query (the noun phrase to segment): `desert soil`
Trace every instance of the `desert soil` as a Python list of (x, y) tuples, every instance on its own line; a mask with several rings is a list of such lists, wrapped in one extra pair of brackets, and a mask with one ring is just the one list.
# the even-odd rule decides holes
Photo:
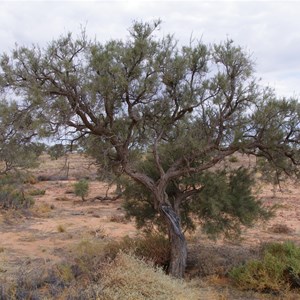
[[(53, 264), (61, 260), (68, 248), (85, 239), (92, 238), (109, 238), (113, 239), (120, 238), (126, 235), (133, 236), (137, 233), (133, 222), (125, 222), (121, 199), (114, 201), (91, 201), (97, 196), (106, 196), (107, 185), (96, 180), (96, 169), (90, 161), (80, 155), (75, 155), (67, 163), (63, 158), (53, 162), (46, 157), (42, 158), (41, 166), (33, 171), (36, 176), (45, 175), (57, 176), (66, 173), (66, 168), (68, 164), (68, 180), (54, 180), (37, 182), (30, 188), (45, 190), (45, 195), (35, 196), (35, 204), (32, 212), (20, 217), (14, 217), (14, 213), (2, 212), (0, 218), (0, 281), (13, 276), (19, 270), (20, 266), (30, 264), (35, 261), (41, 261), (47, 264)], [(259, 245), (265, 242), (291, 240), (300, 245), (300, 186), (293, 183), (283, 185), (283, 191), (274, 191), (272, 186), (264, 185), (258, 195), (266, 206), (277, 205), (276, 216), (266, 224), (258, 223), (252, 228), (244, 231), (240, 240), (233, 242), (241, 247), (250, 247)], [(90, 192), (86, 202), (82, 202), (79, 198), (72, 193), (74, 183), (81, 177), (90, 177)], [(109, 195), (113, 196), (114, 186), (109, 191)], [(215, 245), (221, 244), (219, 240)], [(283, 227), (285, 232), (280, 232)]]
[[(48, 264), (53, 264), (61, 260), (70, 245), (75, 245), (84, 239), (97, 238), (116, 239), (127, 235), (132, 236), (136, 234), (134, 223), (125, 221), (121, 198), (115, 201), (106, 201), (94, 200), (98, 196), (102, 197), (106, 196), (108, 187), (105, 183), (94, 180), (90, 180), (90, 192), (85, 202), (73, 193), (75, 183), (79, 178), (90, 177), (96, 177), (96, 170), (93, 165), (89, 165), (86, 159), (79, 156), (71, 158), (72, 162), (68, 172), (69, 180), (51, 180), (65, 176), (66, 170), (64, 169), (65, 163), (63, 159), (53, 161), (46, 159), (38, 169), (34, 170), (36, 176), (52, 177), (50, 181), (40, 181), (28, 188), (34, 190), (45, 190), (45, 195), (34, 196), (35, 203), (32, 209), (24, 215), (19, 216), (17, 212), (13, 211), (0, 213), (0, 280), (14, 274), (22, 264), (43, 261)], [(108, 190), (108, 196), (114, 196), (114, 185)]]

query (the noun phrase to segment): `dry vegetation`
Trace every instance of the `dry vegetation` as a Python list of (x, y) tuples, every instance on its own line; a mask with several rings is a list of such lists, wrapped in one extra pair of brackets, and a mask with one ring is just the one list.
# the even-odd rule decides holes
[[(0, 212), (0, 299), (161, 299), (300, 299), (297, 290), (262, 291), (243, 290), (233, 285), (227, 275), (233, 267), (245, 263), (251, 258), (258, 258), (266, 242), (280, 242), (290, 240), (300, 247), (300, 214), (299, 187), (291, 183), (284, 185), (283, 192), (275, 191), (273, 186), (261, 185), (259, 195), (267, 206), (277, 205), (276, 216), (267, 224), (258, 224), (253, 228), (244, 232), (239, 240), (231, 241), (218, 240), (214, 241), (209, 240), (198, 231), (188, 237), (189, 251), (188, 267), (185, 281), (175, 281), (164, 274), (168, 261), (168, 250), (166, 242), (162, 236), (141, 236), (136, 230), (133, 222), (126, 219), (122, 207), (122, 198), (115, 201), (99, 201), (94, 198), (106, 196), (107, 187), (104, 183), (96, 181), (97, 173), (92, 161), (79, 154), (73, 154), (67, 159), (50, 160), (48, 156), (42, 156), (40, 168), (31, 171), (34, 175), (27, 184), (27, 191), (35, 201), (35, 205), (30, 209), (25, 211), (9, 210)], [(90, 192), (85, 203), (74, 192), (74, 183), (81, 179), (89, 179)], [(240, 158), (230, 160), (232, 165), (254, 163)], [(107, 194), (113, 196), (114, 186)], [(154, 263), (162, 268), (153, 267)]]

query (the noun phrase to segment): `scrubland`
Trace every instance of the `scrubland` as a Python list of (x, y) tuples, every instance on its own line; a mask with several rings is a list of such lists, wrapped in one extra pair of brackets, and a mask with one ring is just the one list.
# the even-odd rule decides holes
[[(219, 239), (212, 241), (202, 234), (200, 226), (194, 233), (187, 235), (189, 253), (185, 279), (181, 281), (173, 279), (166, 274), (169, 251), (166, 238), (158, 232), (146, 235), (136, 229), (134, 221), (126, 218), (122, 205), (122, 197), (114, 201), (104, 199), (113, 198), (115, 187), (98, 180), (97, 169), (92, 160), (80, 154), (73, 154), (66, 158), (52, 160), (46, 155), (42, 155), (40, 167), (32, 170), (25, 185), (25, 192), (34, 200), (34, 205), (27, 209), (12, 209), (2, 210), (0, 216), (0, 299), (174, 299), (300, 299), (300, 289), (294, 287), (286, 268), (291, 265), (296, 279), (300, 270), (300, 213), (299, 186), (293, 182), (286, 182), (280, 188), (262, 183), (257, 187), (258, 195), (266, 206), (275, 206), (275, 216), (267, 223), (258, 223), (252, 228), (245, 230), (238, 239), (232, 240)], [(88, 180), (90, 189), (84, 201), (74, 193), (74, 184), (82, 179)], [(247, 165), (248, 161), (239, 159), (230, 163)]]

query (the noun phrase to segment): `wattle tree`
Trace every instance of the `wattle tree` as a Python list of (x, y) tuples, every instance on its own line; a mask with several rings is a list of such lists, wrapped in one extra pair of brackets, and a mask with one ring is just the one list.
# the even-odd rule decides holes
[[(248, 195), (247, 184), (245, 197), (237, 197), (241, 192), (242, 177), (248, 180), (245, 172), (241, 171), (230, 174), (214, 172), (216, 165), (231, 155), (237, 152), (263, 157), (275, 167), (290, 173), (297, 171), (296, 167), (299, 163), (299, 124), (300, 106), (296, 99), (278, 99), (270, 89), (260, 87), (254, 75), (253, 63), (248, 54), (230, 40), (209, 46), (199, 41), (180, 48), (172, 36), (156, 37), (159, 22), (148, 23), (134, 23), (126, 40), (113, 40), (103, 44), (87, 40), (84, 34), (75, 39), (69, 34), (51, 42), (46, 48), (32, 47), (17, 47), (11, 55), (3, 54), (1, 60), (0, 81), (3, 91), (12, 97), (16, 94), (23, 107), (34, 108), (43, 123), (43, 134), (55, 133), (77, 141), (91, 137), (99, 147), (94, 149), (104, 155), (103, 163), (117, 174), (123, 174), (142, 187), (141, 202), (146, 198), (154, 212), (158, 214), (168, 232), (171, 248), (170, 274), (181, 278), (185, 272), (187, 253), (186, 242), (182, 227), (184, 206), (192, 202), (201, 217), (216, 221), (215, 215), (221, 216), (219, 228), (228, 228), (227, 224), (249, 223), (266, 214), (257, 201)], [(206, 188), (210, 180), (213, 191)], [(253, 207), (255, 213), (247, 215)]]
[(24, 108), (15, 101), (9, 101), (2, 97), (0, 104), (0, 159), (1, 163), (0, 168), (0, 175), (4, 175), (10, 172), (18, 172), (22, 169), (25, 169), (31, 167), (36, 166), (38, 156), (41, 154), (45, 147), (42, 143), (38, 143), (35, 138), (38, 136), (38, 131), (39, 121), (35, 118), (35, 114), (29, 110)]

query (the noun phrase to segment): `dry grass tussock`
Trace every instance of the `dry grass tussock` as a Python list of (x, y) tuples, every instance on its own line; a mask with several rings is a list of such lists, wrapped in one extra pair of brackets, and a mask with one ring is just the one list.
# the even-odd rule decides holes
[(120, 252), (112, 263), (106, 266), (103, 271), (102, 285), (103, 287), (102, 294), (103, 300), (115, 299), (132, 300), (140, 299), (167, 300), (180, 300), (191, 299), (189, 300), (201, 299), (212, 300), (218, 298), (215, 294), (208, 290), (201, 290), (191, 286), (186, 282), (171, 278), (172, 277), (166, 275), (160, 268), (155, 268), (147, 263), (143, 260), (128, 254)]
[(278, 234), (289, 234), (293, 233), (294, 230), (285, 224), (281, 224), (277, 223), (279, 224), (275, 224), (271, 227), (269, 229), (270, 232)]
[[(208, 300), (226, 299), (214, 293), (207, 285), (203, 285), (200, 281), (178, 280), (166, 275), (162, 268), (155, 266), (150, 257), (137, 251), (136, 247), (143, 247), (137, 243), (133, 244), (133, 248), (128, 249), (129, 240), (123, 241), (118, 244), (97, 240), (86, 240), (74, 247), (70, 248), (68, 254), (61, 263), (51, 266), (43, 261), (39, 261), (29, 267), (25, 265), (21, 268), (15, 281), (3, 283), (0, 287), (0, 300), (44, 299), (75, 300), (111, 300), (115, 299), (126, 300), (141, 300), (146, 299), (151, 300), (187, 300), (203, 299)], [(156, 239), (151, 238), (152, 242)]]

